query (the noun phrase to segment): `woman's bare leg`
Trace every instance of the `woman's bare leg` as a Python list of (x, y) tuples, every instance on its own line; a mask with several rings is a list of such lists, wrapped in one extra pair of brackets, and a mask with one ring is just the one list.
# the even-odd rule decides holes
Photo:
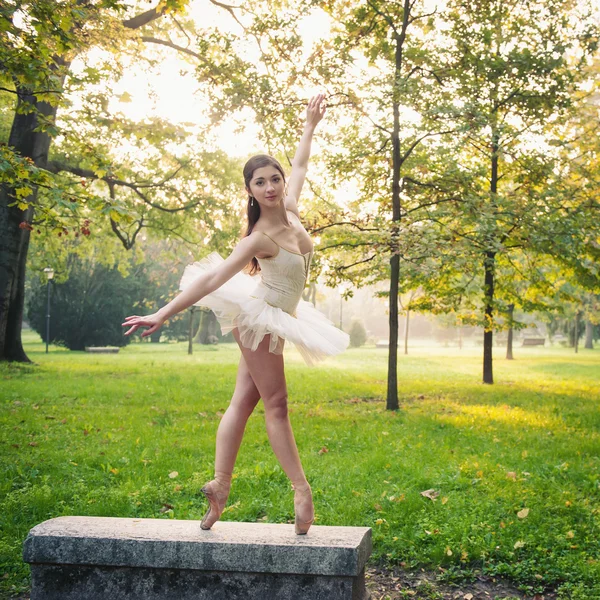
[(240, 359), (236, 381), (236, 387), (230, 404), (222, 418), (219, 425), (216, 438), (215, 469), (215, 478), (201, 489), (209, 501), (210, 506), (201, 523), (202, 529), (210, 529), (219, 518), (225, 506), (229, 493), (233, 469), (248, 419), (260, 399), (258, 391), (250, 375), (243, 356)]
[(264, 403), (267, 434), (274, 452), (284, 471), (297, 489), (305, 489), (308, 485), (299, 456), (288, 414), (287, 391), (284, 369), (283, 355), (274, 354), (269, 351), (270, 335), (265, 337), (255, 352), (241, 345), (238, 329), (234, 329), (233, 334), (240, 348), (249, 372)]
[(222, 418), (219, 425), (216, 438), (215, 476), (222, 475), (230, 480), (247, 421), (260, 399), (260, 395), (248, 369), (243, 354), (240, 359), (237, 375), (235, 390), (229, 406)]

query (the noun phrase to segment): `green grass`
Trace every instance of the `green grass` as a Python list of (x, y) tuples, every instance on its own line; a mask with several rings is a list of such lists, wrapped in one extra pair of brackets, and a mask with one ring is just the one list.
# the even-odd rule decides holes
[[(481, 349), (418, 348), (409, 356), (399, 355), (400, 412), (385, 411), (387, 350), (371, 348), (352, 349), (316, 368), (307, 368), (293, 349), (285, 350), (291, 417), (301, 456), (314, 494), (318, 524), (373, 527), (374, 561), (437, 569), (446, 581), (468, 580), (476, 571), (506, 576), (530, 593), (557, 588), (562, 599), (600, 598), (600, 351), (547, 348), (516, 348), (516, 361), (505, 361), (499, 350), (495, 363), (495, 386), (481, 385)], [(30, 569), (21, 560), (22, 544), (31, 526), (60, 515), (200, 519), (206, 509), (198, 490), (212, 475), (215, 431), (232, 393), (239, 352), (233, 344), (197, 349), (189, 358), (185, 344), (133, 344), (116, 355), (92, 355), (53, 348), (47, 356), (39, 339), (28, 333), (26, 348), (35, 365), (0, 365), (1, 438), (0, 521), (0, 596), (5, 597), (27, 590)], [(248, 423), (224, 520), (286, 522), (293, 520), (293, 493), (269, 446), (260, 404)], [(435, 501), (420, 494), (431, 488), (440, 493)]]

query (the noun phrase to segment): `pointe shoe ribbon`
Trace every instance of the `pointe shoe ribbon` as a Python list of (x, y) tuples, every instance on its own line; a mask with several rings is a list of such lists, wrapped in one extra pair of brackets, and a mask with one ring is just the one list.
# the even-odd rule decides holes
[(312, 500), (312, 492), (310, 486), (308, 485), (300, 487), (292, 484), (292, 488), (295, 493), (294, 497), (295, 517), (295, 533), (298, 535), (305, 535), (314, 521), (314, 508)]
[(219, 484), (216, 480), (213, 480), (208, 483), (200, 490), (206, 497), (209, 503), (209, 508), (201, 521), (200, 526), (203, 530), (209, 530), (220, 517), (224, 510), (229, 493), (229, 486)]

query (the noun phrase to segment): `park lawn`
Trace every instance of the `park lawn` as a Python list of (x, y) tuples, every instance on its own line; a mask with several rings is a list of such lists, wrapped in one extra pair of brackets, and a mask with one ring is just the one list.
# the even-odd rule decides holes
[[(314, 495), (318, 525), (370, 526), (373, 530), (373, 562), (437, 569), (445, 581), (460, 581), (481, 573), (506, 576), (530, 594), (554, 588), (562, 599), (600, 598), (600, 351), (553, 348), (516, 348), (516, 361), (504, 361), (501, 349), (496, 350), (494, 386), (481, 385), (481, 348), (418, 348), (408, 356), (399, 355), (400, 411), (385, 411), (387, 350), (365, 347), (348, 351), (314, 368), (306, 367), (293, 348), (285, 351), (291, 417), (299, 449)], [(235, 344), (195, 348), (194, 356), (187, 356), (187, 344), (131, 344), (116, 355), (93, 355), (51, 347), (48, 356), (38, 337), (27, 333), (26, 349), (34, 365), (0, 364), (1, 439), (0, 542), (0, 597), (8, 598), (29, 588), (29, 568), (21, 560), (22, 544), (31, 526), (62, 514), (200, 520), (207, 506), (197, 490), (212, 476), (215, 431), (232, 393), (239, 352)], [(230, 500), (223, 520), (287, 523), (293, 520), (293, 493), (269, 446), (260, 404), (249, 422), (236, 467)]]

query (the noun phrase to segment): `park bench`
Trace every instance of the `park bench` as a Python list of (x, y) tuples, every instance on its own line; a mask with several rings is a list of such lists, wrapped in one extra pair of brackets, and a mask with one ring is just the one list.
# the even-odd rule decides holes
[(522, 342), (522, 346), (537, 346), (539, 345), (544, 346), (545, 344), (545, 338), (524, 338)]
[(23, 559), (31, 565), (32, 583), (30, 600), (268, 600), (368, 600), (369, 596), (365, 586), (364, 567), (372, 549), (370, 528), (313, 526), (307, 535), (296, 536), (293, 525), (258, 523), (217, 522), (209, 532), (201, 530), (199, 521), (187, 520), (67, 516), (50, 519), (32, 528), (24, 542)]
[(91, 353), (118, 353), (120, 349), (119, 347), (85, 347), (85, 351)]

